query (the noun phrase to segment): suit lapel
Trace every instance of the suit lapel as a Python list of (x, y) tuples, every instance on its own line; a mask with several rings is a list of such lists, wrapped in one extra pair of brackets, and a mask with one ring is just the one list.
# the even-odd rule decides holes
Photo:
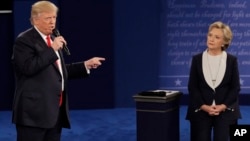
[(209, 65), (208, 63), (207, 50), (203, 52), (202, 57), (202, 69), (204, 76), (205, 80), (210, 87), (215, 91), (215, 88), (219, 86), (219, 85), (222, 81), (226, 71), (226, 62), (227, 56), (226, 52), (223, 51), (222, 54), (222, 56), (219, 68), (218, 73), (215, 84), (213, 86), (212, 78)]

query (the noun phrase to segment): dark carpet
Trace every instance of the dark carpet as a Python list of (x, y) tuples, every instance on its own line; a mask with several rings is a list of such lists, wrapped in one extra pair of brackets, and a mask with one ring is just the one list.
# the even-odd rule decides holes
[[(62, 137), (62, 141), (136, 141), (136, 108), (117, 108), (113, 109), (107, 109), (85, 110), (70, 110), (72, 127), (71, 129), (63, 129)], [(15, 141), (16, 139), (15, 126), (11, 122), (11, 111), (0, 111), (0, 141)], [(185, 120), (186, 106), (180, 106), (180, 141), (189, 141), (189, 122)], [(240, 124), (250, 124), (250, 106), (241, 106), (242, 114), (243, 119), (238, 120)]]

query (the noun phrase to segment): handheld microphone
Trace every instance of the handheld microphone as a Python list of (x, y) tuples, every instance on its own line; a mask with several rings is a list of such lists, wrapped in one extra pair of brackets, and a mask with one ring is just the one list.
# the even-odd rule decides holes
[[(63, 49), (67, 55), (70, 55), (70, 52), (68, 48), (64, 42), (63, 45)], [(52, 29), (54, 30), (52, 31), (54, 36), (59, 37), (57, 36), (61, 36), (58, 30), (55, 28), (56, 29)]]

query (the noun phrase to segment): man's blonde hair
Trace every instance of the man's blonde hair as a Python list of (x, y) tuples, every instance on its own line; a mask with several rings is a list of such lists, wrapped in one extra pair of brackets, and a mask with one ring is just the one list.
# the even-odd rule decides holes
[(56, 5), (49, 1), (45, 1), (45, 0), (43, 1), (39, 1), (33, 4), (31, 8), (31, 15), (30, 19), (32, 26), (33, 24), (33, 19), (39, 17), (40, 14), (44, 12), (56, 12), (57, 14), (58, 10), (58, 7)]

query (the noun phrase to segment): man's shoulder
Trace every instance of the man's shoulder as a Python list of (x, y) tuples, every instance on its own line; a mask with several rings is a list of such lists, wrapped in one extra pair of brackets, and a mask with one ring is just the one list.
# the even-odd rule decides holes
[(34, 34), (34, 33), (36, 30), (32, 27), (28, 29), (27, 29), (19, 34), (18, 37), (28, 36), (32, 36), (30, 35)]

